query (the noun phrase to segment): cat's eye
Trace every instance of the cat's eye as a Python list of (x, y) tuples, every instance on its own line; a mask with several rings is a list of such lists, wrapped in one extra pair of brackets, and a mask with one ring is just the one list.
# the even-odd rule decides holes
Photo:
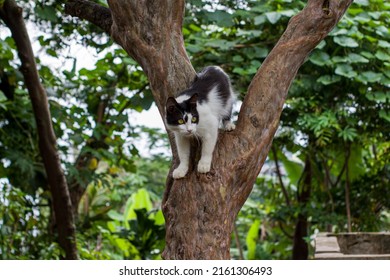
[(183, 119), (179, 119), (178, 122), (180, 125), (184, 124), (184, 120)]
[(193, 122), (191, 123), (195, 123), (197, 120), (197, 118), (196, 117), (192, 117), (191, 121)]

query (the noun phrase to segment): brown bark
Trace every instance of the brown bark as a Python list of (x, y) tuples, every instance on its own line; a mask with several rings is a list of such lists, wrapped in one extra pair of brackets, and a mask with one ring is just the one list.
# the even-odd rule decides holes
[(65, 13), (87, 20), (100, 28), (109, 34), (110, 34), (112, 24), (112, 20), (111, 13), (109, 9), (93, 2), (85, 0), (68, 0), (65, 6)]
[[(162, 206), (166, 221), (166, 247), (162, 256), (167, 259), (229, 259), (230, 237), (236, 216), (250, 193), (269, 151), (273, 137), (278, 126), (280, 115), (289, 87), (299, 68), (316, 45), (330, 32), (353, 0), (331, 0), (327, 1), (309, 0), (306, 8), (296, 16), (291, 19), (287, 29), (254, 78), (249, 88), (240, 111), (236, 130), (229, 133), (220, 133), (217, 145), (214, 151), (212, 169), (208, 174), (199, 174), (194, 170), (195, 162), (199, 157), (197, 143), (192, 144), (192, 165), (185, 179), (173, 180), (170, 172), (168, 176)], [(108, 0), (113, 22), (110, 35), (140, 64), (148, 77), (155, 101), (163, 118), (165, 114), (164, 109), (165, 102), (168, 96), (173, 96), (186, 88), (196, 75), (186, 53), (181, 31), (183, 18), (184, 0), (163, 0), (159, 1), (133, 0)], [(172, 135), (170, 136), (174, 158), (173, 166), (177, 164), (177, 155)]]
[(50, 188), (58, 230), (58, 238), (60, 246), (64, 249), (66, 255), (66, 259), (77, 259), (77, 255), (75, 231), (73, 220), (72, 209), (66, 180), (61, 165), (56, 146), (56, 139), (52, 125), (48, 103), (45, 91), (40, 81), (31, 44), (22, 16), (22, 9), (18, 7), (14, 0), (6, 0), (0, 10), (0, 17), (10, 29), (17, 48), (18, 54), (22, 64), (21, 69), (32, 104), (39, 138), (39, 147), (46, 172), (48, 181)]

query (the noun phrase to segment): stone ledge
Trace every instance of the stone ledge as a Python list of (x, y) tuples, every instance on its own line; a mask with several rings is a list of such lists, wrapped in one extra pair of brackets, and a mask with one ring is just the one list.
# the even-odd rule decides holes
[(340, 253), (315, 253), (314, 259), (321, 260), (390, 260), (390, 254), (374, 255), (375, 254), (367, 255), (362, 254), (360, 255), (348, 255)]
[(329, 233), (318, 233), (315, 239), (315, 252), (314, 259), (325, 260), (390, 260), (390, 233), (364, 233), (341, 233), (337, 234)]

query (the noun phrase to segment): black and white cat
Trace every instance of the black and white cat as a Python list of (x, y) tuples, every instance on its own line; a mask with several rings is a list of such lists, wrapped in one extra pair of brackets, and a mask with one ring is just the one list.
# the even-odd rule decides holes
[(235, 126), (231, 121), (232, 108), (235, 98), (228, 75), (220, 68), (213, 65), (202, 70), (188, 89), (182, 92), (175, 98), (169, 97), (166, 104), (166, 127), (174, 133), (180, 164), (173, 172), (173, 178), (177, 179), (185, 176), (188, 172), (190, 156), (190, 137), (198, 137), (202, 142), (202, 146), (201, 157), (198, 163), (197, 170), (200, 173), (206, 173), (210, 171), (213, 151), (217, 141), (219, 124), (222, 122), (224, 129), (228, 131), (234, 130)]

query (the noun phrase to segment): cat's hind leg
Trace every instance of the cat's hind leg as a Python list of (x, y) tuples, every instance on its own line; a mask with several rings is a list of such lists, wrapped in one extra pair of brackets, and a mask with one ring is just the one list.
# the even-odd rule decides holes
[(198, 163), (198, 165), (197, 169), (199, 173), (206, 173), (210, 171), (211, 167), (213, 152), (217, 141), (218, 133), (218, 121), (216, 120), (214, 124), (211, 125), (211, 129), (210, 130), (207, 134), (202, 137), (202, 146), (201, 157)]
[(230, 116), (228, 117), (227, 117), (222, 120), (223, 124), (223, 127), (225, 131), (231, 131), (235, 129), (235, 125), (231, 120)]

